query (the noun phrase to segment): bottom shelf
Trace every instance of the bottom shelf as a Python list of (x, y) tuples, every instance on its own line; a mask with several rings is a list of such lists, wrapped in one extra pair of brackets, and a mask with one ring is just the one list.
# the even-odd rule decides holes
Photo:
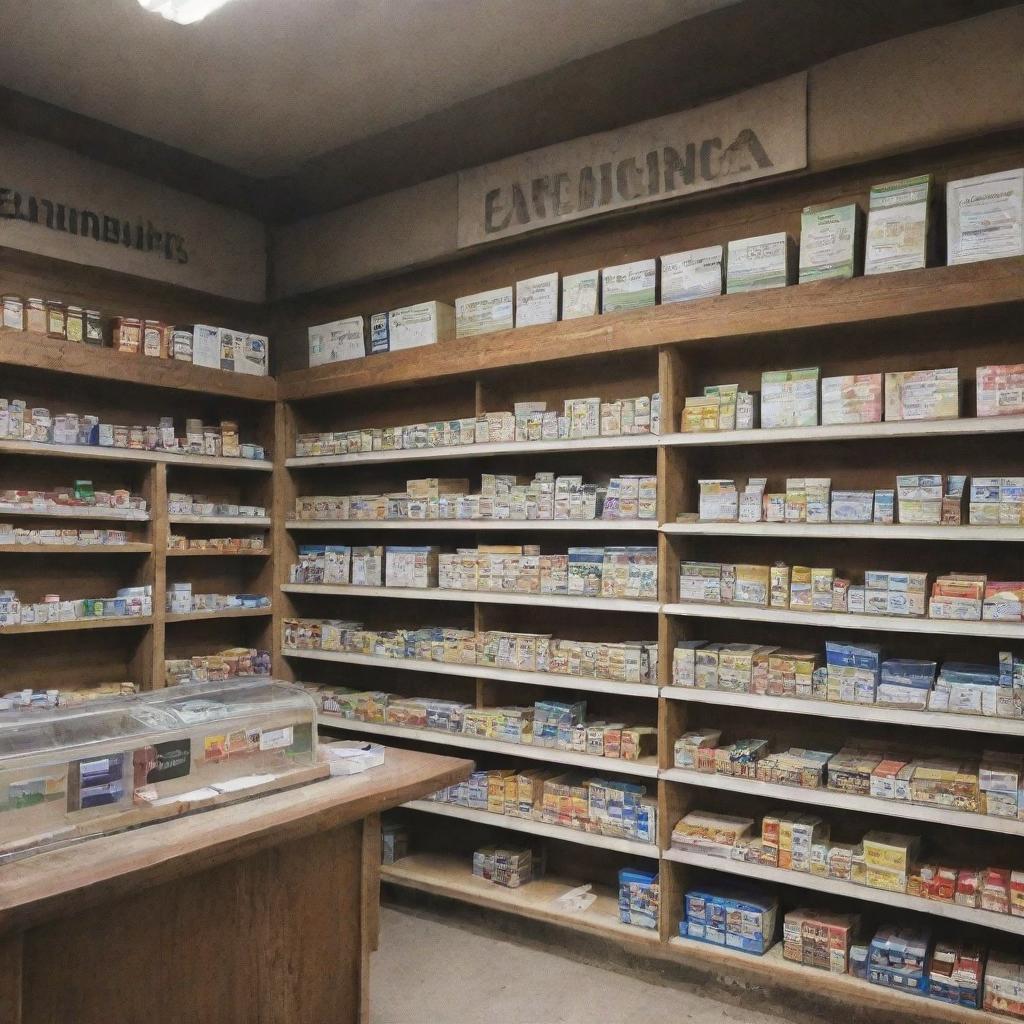
[(893, 1014), (894, 1021), (923, 1020), (961, 1024), (1006, 1024), (1015, 1018), (946, 1004), (929, 998), (874, 985), (848, 975), (834, 974), (783, 959), (781, 941), (761, 957), (676, 936), (663, 944), (656, 933), (622, 924), (618, 918), (617, 898), (609, 888), (598, 889), (598, 900), (581, 915), (559, 910), (551, 901), (579, 883), (549, 875), (517, 889), (507, 889), (473, 876), (468, 857), (422, 852), (381, 867), (382, 881), (407, 888), (582, 931), (634, 945), (639, 955), (654, 956), (720, 972), (735, 972), (756, 984), (774, 985)]
[(660, 944), (656, 932), (622, 924), (619, 920), (617, 894), (607, 888), (595, 886), (597, 901), (582, 914), (563, 911), (553, 903), (556, 898), (581, 883), (549, 874), (514, 890), (474, 877), (469, 855), (462, 857), (446, 854), (419, 853), (410, 855), (391, 865), (381, 866), (381, 880), (400, 886), (460, 900), (479, 906), (511, 912), (537, 920), (558, 924), (594, 934), (624, 938), (655, 948)]

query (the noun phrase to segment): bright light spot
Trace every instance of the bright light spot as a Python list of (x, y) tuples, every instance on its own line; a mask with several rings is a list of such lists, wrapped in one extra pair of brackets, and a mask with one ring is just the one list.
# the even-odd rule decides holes
[(226, 4), (230, 0), (138, 0), (139, 4), (148, 11), (159, 14), (165, 18), (182, 25), (188, 25), (198, 22), (214, 11)]

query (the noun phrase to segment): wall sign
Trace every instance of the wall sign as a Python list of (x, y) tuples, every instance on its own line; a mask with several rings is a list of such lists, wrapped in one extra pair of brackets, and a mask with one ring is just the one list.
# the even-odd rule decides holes
[(47, 142), (0, 128), (0, 246), (142, 277), (234, 299), (258, 303), (266, 300), (267, 242), (265, 226), (255, 218), (90, 159)]
[(183, 264), (189, 261), (184, 237), (174, 232), (157, 230), (150, 220), (134, 220), (78, 208), (68, 203), (35, 196), (23, 190), (0, 186), (0, 219), (18, 220), (74, 235), (149, 253)]
[(708, 105), (545, 148), (459, 173), (458, 246), (462, 248), (604, 213), (801, 169), (807, 165), (807, 74), (801, 73)]

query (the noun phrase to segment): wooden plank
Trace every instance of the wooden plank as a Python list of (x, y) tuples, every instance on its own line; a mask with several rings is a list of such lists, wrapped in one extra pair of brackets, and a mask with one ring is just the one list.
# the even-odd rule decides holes
[(105, 616), (96, 618), (81, 619), (65, 622), (28, 624), (0, 626), (0, 636), (33, 633), (43, 633), (151, 626), (154, 620), (152, 616)]
[(207, 611), (194, 611), (186, 613), (167, 613), (164, 619), (165, 623), (171, 623), (215, 619), (263, 617), (271, 616), (273, 612), (271, 606), (262, 608), (236, 608)]
[(285, 400), (298, 400), (347, 392), (390, 387), (583, 356), (680, 344), (688, 345), (766, 335), (817, 327), (877, 322), (918, 316), (959, 313), (1024, 301), (1024, 257), (950, 267), (940, 267), (715, 297), (696, 301), (492, 333), (480, 337), (288, 373), (279, 378), (279, 396)]
[(21, 1024), (22, 1020), (23, 937), (19, 935), (12, 935), (0, 941), (0, 1020), (8, 1024)]
[(224, 396), (262, 402), (273, 402), (276, 398), (276, 379), (197, 366), (178, 360), (133, 355), (98, 346), (59, 340), (20, 331), (0, 329), (0, 365), (48, 371), (75, 377), (119, 381), (129, 385)]
[(152, 544), (140, 542), (129, 542), (124, 544), (80, 545), (45, 544), (26, 544), (0, 545), (0, 553), (21, 554), (61, 554), (74, 556), (81, 555), (106, 555), (150, 553), (153, 549)]
[(355, 776), (336, 778), (117, 835), (96, 838), (69, 848), (42, 854), (0, 867), (0, 937), (112, 900), (210, 868), (275, 845), (345, 825), (468, 778), (471, 761), (388, 748), (384, 765)]

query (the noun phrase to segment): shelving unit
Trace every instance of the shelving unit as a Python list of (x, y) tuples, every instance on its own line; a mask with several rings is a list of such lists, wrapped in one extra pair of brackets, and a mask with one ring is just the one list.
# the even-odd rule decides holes
[[(206, 524), (231, 533), (240, 525), (209, 522), (180, 525), (167, 514), (168, 491), (204, 492), (271, 506), (274, 482), (276, 379), (229, 372), (4, 329), (0, 331), (0, 398), (22, 398), (57, 415), (67, 411), (96, 414), (107, 423), (155, 424), (161, 416), (172, 416), (179, 436), (190, 416), (206, 423), (237, 420), (242, 442), (263, 445), (268, 457), (260, 460), (0, 439), (0, 488), (55, 489), (82, 478), (92, 478), (97, 489), (125, 488), (147, 499), (147, 513), (74, 509), (0, 512), (0, 521), (27, 527), (111, 527), (128, 532), (125, 545), (7, 545), (0, 547), (0, 588), (15, 589), (24, 600), (39, 601), (51, 591), (65, 598), (114, 596), (120, 587), (150, 585), (153, 592), (153, 615), (145, 618), (102, 618), (0, 629), (0, 652), (11, 669), (4, 685), (85, 689), (102, 682), (131, 681), (144, 690), (164, 686), (166, 658), (215, 652), (236, 645), (271, 648), (272, 610), (261, 610), (260, 616), (206, 613), (201, 622), (164, 613), (165, 592), (170, 581), (193, 579), (197, 592), (273, 592), (270, 549), (260, 558), (180, 558), (166, 549), (169, 528), (198, 538)], [(263, 309), (129, 276), (53, 260), (25, 257), (0, 249), (0, 277), (19, 294), (51, 296), (111, 315), (137, 309), (172, 323), (223, 323), (262, 332), (265, 314)], [(268, 531), (269, 518), (241, 526)], [(35, 633), (62, 633), (48, 642)]]
[[(909, 1005), (906, 995), (783, 961), (780, 946), (762, 959), (678, 938), (681, 897), (693, 882), (740, 875), (791, 894), (806, 890), (802, 905), (860, 904), (871, 921), (910, 912), (931, 918), (937, 934), (952, 923), (974, 926), (998, 939), (1021, 934), (1021, 919), (670, 849), (671, 828), (687, 810), (721, 810), (757, 818), (772, 806), (803, 806), (850, 830), (924, 831), (928, 852), (941, 861), (943, 836), (987, 863), (1024, 862), (1024, 822), (674, 769), (673, 744), (686, 730), (706, 726), (723, 729), (727, 738), (769, 734), (821, 750), (876, 736), (924, 750), (1024, 750), (1024, 722), (671, 687), (671, 649), (683, 639), (769, 643), (817, 651), (832, 634), (874, 638), (892, 655), (989, 661), (1024, 637), (1017, 623), (946, 621), (683, 603), (678, 599), (678, 564), (685, 559), (842, 566), (855, 575), (865, 568), (980, 571), (1016, 578), (1024, 529), (1012, 527), (679, 522), (679, 515), (695, 511), (698, 479), (769, 475), (770, 486), (789, 476), (832, 476), (834, 489), (893, 486), (897, 472), (965, 472), (971, 475), (1013, 475), (1024, 416), (976, 419), (968, 399), (961, 420), (694, 434), (676, 433), (685, 397), (721, 381), (756, 389), (762, 370), (820, 364), (823, 375), (956, 365), (969, 383), (978, 364), (1019, 361), (1016, 342), (1024, 301), (1024, 258), (736, 295), (488, 335), (451, 345), (285, 374), (280, 381), (278, 449), (283, 466), (272, 512), (278, 585), (275, 667), (290, 678), (491, 704), (533, 702), (540, 695), (587, 698), (590, 717), (658, 724), (658, 764), (621, 762), (446, 733), (359, 722), (325, 714), (321, 724), (330, 732), (472, 752), (482, 767), (545, 762), (644, 783), (658, 799), (662, 919), (657, 937), (619, 924), (610, 902), (578, 919), (552, 911), (550, 898), (573, 878), (608, 885), (610, 865), (650, 864), (652, 851), (598, 845), (601, 837), (565, 836), (553, 826), (428, 802), (408, 808), (410, 826), (430, 847), (383, 869), (386, 882), (599, 934), (662, 956), (793, 986), (816, 986), (842, 998), (898, 1012)], [(500, 542), (545, 543), (544, 534), (561, 530), (658, 532), (659, 594), (652, 602), (600, 601), (554, 596), (289, 584), (287, 571), (300, 543), (379, 543), (414, 533), (446, 550), (445, 535), (500, 534)], [(586, 480), (628, 471), (658, 473), (658, 520), (643, 524), (434, 521), (330, 522), (295, 520), (296, 496), (395, 491), (427, 461), (434, 476), (473, 476), (486, 458), (488, 472), (584, 472)], [(652, 639), (657, 624), (660, 688), (537, 673), (281, 647), (280, 624), (285, 617), (358, 619), (380, 629), (434, 625), (547, 633), (562, 638)], [(293, 444), (298, 433), (424, 422), (511, 408), (512, 402), (598, 395), (604, 400), (661, 393), (663, 434), (586, 442), (501, 444), (296, 458)], [(509, 892), (473, 879), (465, 850), (449, 848), (448, 832), (457, 827), (488, 831), (574, 850), (549, 880)], [(928, 1019), (995, 1021), (1002, 1018), (914, 998), (914, 1013)]]
[(387, 520), (377, 521), (355, 520), (336, 521), (288, 520), (287, 529), (301, 531), (344, 530), (411, 530), (476, 532), (480, 531), (497, 532), (657, 532), (659, 528), (656, 522), (648, 520), (406, 520)]

